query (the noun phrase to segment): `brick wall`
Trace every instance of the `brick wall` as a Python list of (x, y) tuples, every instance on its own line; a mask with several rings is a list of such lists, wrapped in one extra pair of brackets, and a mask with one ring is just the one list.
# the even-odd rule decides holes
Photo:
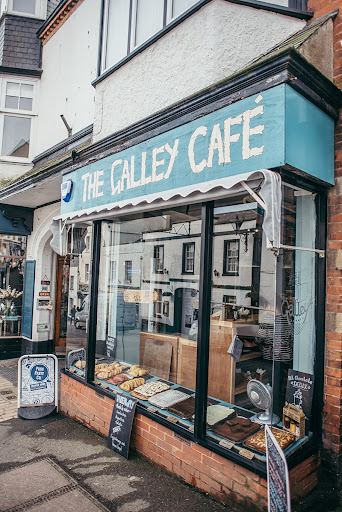
[(10, 67), (29, 69), (35, 69), (39, 68), (39, 64), (40, 42), (36, 34), (37, 30), (42, 24), (41, 20), (26, 18), (19, 16), (5, 15), (1, 23), (0, 32), (1, 36), (0, 41), (0, 65)]
[[(225, 503), (250, 512), (267, 510), (267, 484), (266, 480), (252, 472), (192, 442), (182, 438), (167, 428), (138, 413), (136, 413), (132, 432), (131, 445), (140, 455), (161, 466), (166, 470), (192, 485), (209, 494), (216, 499)], [(61, 383), (60, 410), (64, 413), (103, 435), (108, 436), (114, 400), (97, 393), (92, 389), (70, 377), (62, 374)], [(316, 486), (318, 478), (319, 456), (312, 456), (294, 468), (290, 472), (291, 493), (293, 500), (305, 495)]]
[[(326, 335), (326, 352), (323, 429), (323, 440), (325, 449), (323, 453), (324, 458), (329, 462), (329, 467), (340, 474), (342, 469), (342, 335), (342, 122), (340, 113), (340, 119), (336, 125), (335, 140), (335, 164), (336, 186), (329, 192), (328, 205), (328, 243), (327, 272)], [(336, 9), (340, 9), (340, 12), (334, 21), (333, 59), (333, 75), (335, 84), (341, 88), (342, 84), (342, 22), (341, 1), (317, 0), (308, 0), (308, 10), (315, 12), (315, 18), (320, 17)]]

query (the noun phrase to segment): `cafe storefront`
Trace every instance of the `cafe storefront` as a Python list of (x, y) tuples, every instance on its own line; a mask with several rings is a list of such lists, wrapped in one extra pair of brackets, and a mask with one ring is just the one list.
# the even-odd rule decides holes
[[(316, 485), (322, 429), (322, 403), (324, 363), (326, 198), (328, 188), (334, 185), (334, 118), (328, 108), (323, 109), (286, 82), (257, 91), (233, 95), (196, 111), (190, 116), (166, 117), (159, 130), (130, 138), (129, 133), (104, 157), (100, 150), (91, 163), (81, 163), (64, 175), (61, 215), (54, 221), (61, 253), (71, 256), (69, 292), (79, 298), (69, 324), (84, 334), (83, 347), (74, 345), (72, 336), (66, 337), (67, 363), (61, 382), (61, 411), (107, 436), (113, 403), (118, 392), (138, 399), (131, 443), (139, 453), (202, 490), (227, 503), (263, 510), (267, 504), (266, 460), (262, 429), (265, 424), (275, 425), (288, 462), (293, 499), (307, 493)], [(306, 417), (301, 431), (288, 418), (283, 423), (283, 411), (291, 378), (299, 382), (296, 404)]]

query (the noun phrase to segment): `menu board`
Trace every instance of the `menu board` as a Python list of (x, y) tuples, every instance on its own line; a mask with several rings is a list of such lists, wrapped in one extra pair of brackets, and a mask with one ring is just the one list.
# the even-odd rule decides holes
[(108, 447), (118, 454), (127, 459), (128, 459), (129, 446), (132, 427), (134, 416), (137, 400), (134, 398), (128, 397), (120, 393), (117, 393), (113, 410), (110, 427), (108, 441)]
[(288, 469), (286, 459), (282, 450), (273, 435), (268, 425), (265, 428), (266, 447), (267, 469), (268, 493), (268, 512), (291, 512), (291, 504)]
[(303, 410), (307, 420), (307, 426), (308, 428), (311, 415), (312, 402), (313, 396), (314, 376), (306, 373), (290, 369), (288, 372), (288, 377), (286, 391), (285, 401), (298, 407)]

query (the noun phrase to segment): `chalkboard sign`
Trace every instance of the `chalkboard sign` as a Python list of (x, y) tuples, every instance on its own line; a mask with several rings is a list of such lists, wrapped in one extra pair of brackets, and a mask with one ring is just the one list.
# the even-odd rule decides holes
[(117, 341), (117, 337), (107, 336), (106, 343), (106, 349), (107, 357), (115, 358), (116, 357)]
[(291, 505), (288, 470), (286, 459), (282, 450), (273, 435), (268, 425), (265, 428), (266, 446), (267, 468), (268, 494), (268, 512), (291, 512)]
[(137, 400), (134, 398), (129, 397), (120, 393), (117, 393), (113, 410), (110, 427), (108, 441), (108, 447), (118, 454), (127, 459), (129, 450), (130, 439), (133, 421)]
[(22, 308), (22, 336), (31, 339), (32, 337), (32, 327), (33, 309), (34, 291), (35, 269), (35, 260), (27, 260), (25, 264), (24, 286), (24, 290)]
[(308, 432), (311, 415), (311, 412), (313, 396), (314, 376), (306, 373), (290, 369), (288, 372), (288, 376), (285, 400), (286, 402), (302, 409), (306, 417), (306, 433)]

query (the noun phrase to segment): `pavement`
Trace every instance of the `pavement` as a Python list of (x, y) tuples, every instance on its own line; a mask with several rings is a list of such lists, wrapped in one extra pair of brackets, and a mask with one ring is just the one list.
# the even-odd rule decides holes
[[(107, 440), (101, 436), (73, 420), (60, 414), (37, 420), (25, 420), (17, 418), (17, 360), (0, 361), (0, 512), (50, 512), (61, 509), (65, 512), (90, 512), (105, 511), (128, 512), (220, 512), (234, 509), (216, 502), (207, 495), (184, 483), (131, 451), (128, 460), (122, 458), (107, 448)], [(329, 511), (342, 512), (341, 491), (334, 489), (327, 475), (322, 474), (319, 487), (306, 498), (292, 508), (292, 512), (314, 512)], [(59, 358), (59, 368), (64, 367), (64, 360)]]
[[(0, 361), (0, 512), (16, 512), (25, 511), (50, 512), (61, 509), (65, 512), (88, 512), (105, 511), (128, 512), (219, 512), (231, 509), (215, 501), (132, 452), (130, 452), (129, 460), (123, 459), (107, 448), (107, 439), (88, 429), (75, 421), (60, 414), (37, 420), (24, 420), (17, 418), (17, 360)], [(64, 367), (64, 362), (59, 360), (60, 366)]]

